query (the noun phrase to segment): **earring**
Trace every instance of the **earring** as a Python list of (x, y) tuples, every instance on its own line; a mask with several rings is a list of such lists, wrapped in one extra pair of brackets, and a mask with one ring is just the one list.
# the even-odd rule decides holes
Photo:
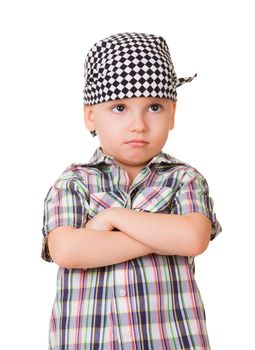
[(94, 131), (90, 131), (90, 132), (94, 138), (97, 134), (96, 135), (96, 131), (92, 130)]

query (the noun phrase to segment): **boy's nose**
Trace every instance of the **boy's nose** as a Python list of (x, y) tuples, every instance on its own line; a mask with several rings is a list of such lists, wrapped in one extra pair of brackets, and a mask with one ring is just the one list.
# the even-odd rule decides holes
[(131, 127), (133, 130), (142, 131), (146, 129), (146, 122), (144, 116), (145, 115), (141, 112), (136, 112), (132, 114), (131, 119)]

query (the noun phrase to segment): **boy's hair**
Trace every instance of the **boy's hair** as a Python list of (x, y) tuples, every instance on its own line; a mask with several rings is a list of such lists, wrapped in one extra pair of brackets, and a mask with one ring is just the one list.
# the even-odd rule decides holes
[(83, 91), (84, 95), (83, 100), (84, 105), (91, 105), (108, 101), (126, 98), (137, 97), (154, 97), (167, 98), (176, 101), (177, 97), (176, 88), (184, 83), (192, 81), (197, 74), (192, 77), (184, 78), (177, 78), (171, 58), (170, 52), (166, 42), (163, 37), (150, 34), (130, 32), (125, 32), (112, 35), (95, 43), (88, 53), (85, 60), (84, 67), (84, 71), (85, 85)]

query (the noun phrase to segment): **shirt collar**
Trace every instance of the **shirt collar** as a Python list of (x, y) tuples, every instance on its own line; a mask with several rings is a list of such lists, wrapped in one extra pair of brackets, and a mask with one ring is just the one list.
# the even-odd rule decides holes
[[(88, 163), (83, 164), (89, 166), (95, 166), (101, 163), (109, 165), (117, 165), (114, 161), (113, 157), (107, 154), (105, 154), (100, 145), (95, 151)], [(185, 164), (185, 163), (170, 155), (166, 153), (165, 154), (162, 150), (152, 158), (147, 165), (148, 166), (152, 165), (153, 164), (159, 165), (161, 163), (176, 164), (176, 163), (180, 164)]]

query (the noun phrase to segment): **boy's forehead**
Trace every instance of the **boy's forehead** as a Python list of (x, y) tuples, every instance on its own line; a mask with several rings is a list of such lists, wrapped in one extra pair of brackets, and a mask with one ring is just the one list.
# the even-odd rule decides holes
[(167, 98), (153, 97), (133, 97), (131, 98), (117, 99), (96, 104), (93, 106), (98, 106), (107, 107), (113, 104), (122, 104), (120, 103), (131, 105), (140, 105), (144, 104), (144, 105), (153, 103), (157, 103), (170, 104), (175, 102)]

